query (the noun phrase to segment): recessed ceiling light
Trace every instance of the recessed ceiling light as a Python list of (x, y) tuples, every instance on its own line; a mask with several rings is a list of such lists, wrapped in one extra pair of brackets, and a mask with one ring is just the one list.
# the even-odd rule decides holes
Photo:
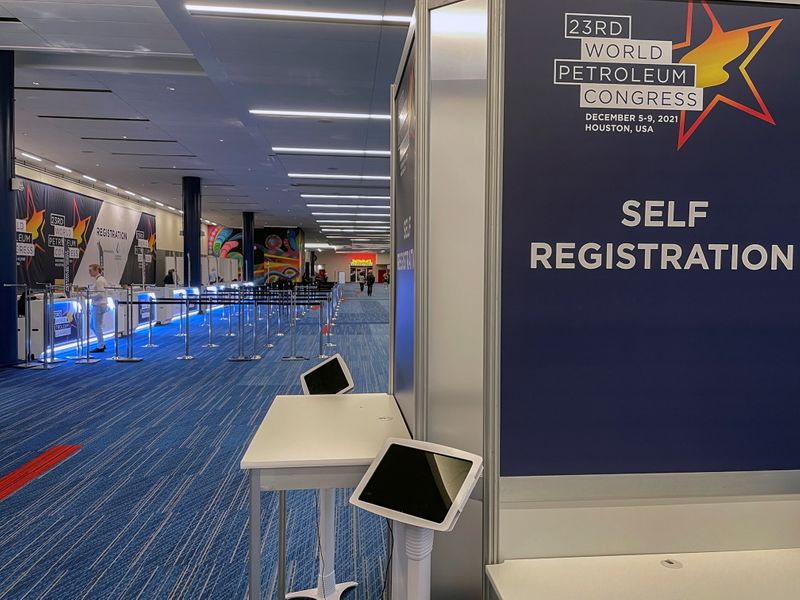
[(34, 81), (31, 83), (35, 86), (39, 86), (40, 84), (39, 82), (35, 81)]
[(155, 202), (158, 206), (163, 207), (164, 207), (164, 204), (162, 202), (158, 201)]
[(87, 180), (93, 182), (97, 182), (97, 179), (87, 175), (83, 175), (82, 177)]
[(175, 91), (176, 88), (171, 86), (167, 86), (167, 89), (170, 91)]
[(282, 147), (273, 147), (272, 150), (278, 153), (303, 154), (331, 155), (350, 156), (390, 156), (390, 151), (386, 150), (369, 150), (347, 149), (325, 148)]
[(117, 190), (118, 188), (118, 187), (112, 184), (108, 183), (106, 183), (105, 186), (111, 189)]
[(264, 109), (250, 109), (250, 114), (265, 116), (284, 117), (299, 117), (322, 118), (355, 119), (371, 119), (388, 120), (392, 117), (388, 114), (349, 113), (339, 112), (298, 111)]
[(148, 202), (152, 202), (152, 200), (147, 197), (141, 196), (142, 199)]
[(66, 167), (57, 164), (55, 165), (54, 165), (56, 169), (58, 169), (64, 172), (71, 173), (72, 173), (72, 170)]
[(219, 139), (219, 142), (224, 142), (224, 139)]
[(319, 194), (301, 194), (301, 198), (314, 199), (330, 199), (353, 200), (390, 200), (390, 196), (360, 195), (341, 195)]
[(215, 222), (211, 222), (211, 225), (216, 226), (217, 226), (217, 223)]
[(122, 136), (123, 139), (127, 139), (127, 136), (125, 135)]
[(396, 25), (406, 25), (411, 23), (411, 17), (403, 16), (333, 12), (292, 10), (247, 7), (209, 5), (185, 4), (187, 11), (194, 15), (217, 16), (215, 15), (230, 16), (298, 20), (369, 23)]
[(289, 173), (288, 177), (293, 178), (316, 179), (342, 179), (365, 180), (390, 180), (390, 176), (357, 175), (326, 174), (302, 173)]
[(123, 190), (124, 193), (133, 196), (137, 195), (131, 191), (127, 190)]
[(176, 208), (172, 206), (170, 206), (166, 207), (170, 210), (174, 211), (178, 210)]
[(32, 160), (39, 162), (43, 160), (39, 157), (28, 153), (22, 152), (21, 155)]

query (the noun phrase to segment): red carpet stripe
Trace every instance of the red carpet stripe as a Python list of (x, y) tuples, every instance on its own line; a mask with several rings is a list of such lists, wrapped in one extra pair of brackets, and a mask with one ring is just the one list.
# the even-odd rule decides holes
[(6, 498), (55, 466), (79, 450), (82, 446), (76, 445), (58, 445), (49, 449), (0, 479), (0, 501)]

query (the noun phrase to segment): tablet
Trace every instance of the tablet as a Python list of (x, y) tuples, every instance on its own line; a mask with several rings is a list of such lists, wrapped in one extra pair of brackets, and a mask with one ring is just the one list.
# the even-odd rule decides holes
[(373, 513), (407, 524), (439, 531), (451, 531), (455, 524), (482, 472), (482, 457), (452, 448), (428, 442), (389, 438), (350, 498), (352, 504)]
[(342, 356), (337, 353), (306, 372), (302, 373), (300, 379), (304, 395), (337, 394), (344, 394), (354, 389), (354, 383), (350, 372)]

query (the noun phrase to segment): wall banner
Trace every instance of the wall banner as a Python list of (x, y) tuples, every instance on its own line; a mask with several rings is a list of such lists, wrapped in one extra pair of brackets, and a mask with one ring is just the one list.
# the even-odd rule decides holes
[(83, 286), (89, 283), (88, 265), (94, 263), (103, 265), (105, 277), (113, 287), (122, 283), (142, 283), (142, 271), (139, 260), (144, 256), (146, 283), (155, 283), (155, 261), (156, 231), (155, 216), (37, 182), (23, 179), (23, 189), (17, 192), (16, 208), (17, 224), (17, 282), (34, 285), (66, 278), (72, 283)]
[(800, 342), (800, 277), (797, 251), (800, 228), (797, 163), (800, 116), (796, 101), (800, 91), (800, 9), (789, 5), (698, 1), (630, 0), (507, 0), (505, 68), (502, 313), (501, 474), (507, 476), (613, 473), (779, 470), (800, 468)]
[[(300, 228), (267, 227), (255, 229), (254, 236), (255, 247), (254, 252), (254, 266), (255, 280), (257, 284), (285, 281), (301, 282), (303, 273), (304, 233)], [(242, 229), (216, 226), (208, 228), (208, 254), (222, 258), (233, 258), (242, 261)]]

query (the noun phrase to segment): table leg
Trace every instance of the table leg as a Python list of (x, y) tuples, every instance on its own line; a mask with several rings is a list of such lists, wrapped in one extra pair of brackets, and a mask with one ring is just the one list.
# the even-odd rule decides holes
[(260, 469), (250, 469), (249, 474), (250, 483), (249, 498), (249, 594), (250, 600), (260, 600), (261, 596), (261, 553), (260, 528), (261, 524), (260, 493)]
[(286, 525), (287, 491), (281, 490), (279, 493), (279, 537), (278, 560), (277, 586), (278, 592), (278, 599), (283, 600), (286, 593), (286, 579), (285, 574), (287, 546), (286, 535), (287, 529)]
[(342, 594), (349, 588), (357, 586), (357, 582), (336, 583), (335, 568), (335, 489), (319, 489), (319, 522), (320, 556), (317, 588), (287, 594), (285, 598), (313, 598), (319, 600), (339, 600)]

